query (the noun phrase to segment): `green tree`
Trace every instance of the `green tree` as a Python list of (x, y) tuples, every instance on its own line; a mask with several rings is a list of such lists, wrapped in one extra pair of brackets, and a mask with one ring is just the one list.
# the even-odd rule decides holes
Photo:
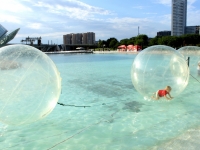
[(108, 46), (107, 41), (103, 40), (102, 43), (102, 47), (107, 47)]
[(136, 37), (135, 44), (142, 46), (143, 48), (148, 46), (148, 36), (144, 34), (140, 34), (142, 35), (139, 35)]
[(101, 48), (103, 45), (103, 41), (99, 39), (98, 44), (98, 48)]
[(127, 45), (134, 45), (136, 37), (132, 37), (128, 40)]
[(155, 36), (157, 37), (150, 39), (149, 44), (150, 46), (154, 45), (158, 45), (158, 41), (159, 37)]
[(172, 42), (172, 37), (170, 36), (164, 36), (160, 38), (159, 43), (161, 45), (165, 45), (172, 46), (170, 45)]
[(184, 45), (195, 45), (199, 43), (200, 42), (199, 39), (200, 41), (200, 36), (197, 34), (187, 34), (182, 36), (184, 40)]
[(120, 40), (120, 43), (119, 41), (120, 45), (128, 45), (129, 38), (128, 40), (127, 38), (125, 39)]
[(119, 41), (118, 43), (117, 39), (112, 39), (109, 44), (109, 48), (116, 49), (117, 48)]
[(108, 39), (107, 39), (106, 43), (109, 48), (110, 42), (114, 40), (114, 41), (118, 42), (118, 40), (116, 38), (112, 37)]

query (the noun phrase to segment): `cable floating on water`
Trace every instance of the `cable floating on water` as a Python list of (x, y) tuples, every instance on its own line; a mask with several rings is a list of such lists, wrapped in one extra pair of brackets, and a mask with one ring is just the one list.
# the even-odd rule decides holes
[(200, 81), (196, 78), (190, 74), (194, 79), (200, 83)]
[(88, 107), (92, 107), (90, 106), (81, 106), (73, 105), (69, 105), (57, 102), (57, 104), (64, 106), (79, 107), (85, 107), (83, 108)]

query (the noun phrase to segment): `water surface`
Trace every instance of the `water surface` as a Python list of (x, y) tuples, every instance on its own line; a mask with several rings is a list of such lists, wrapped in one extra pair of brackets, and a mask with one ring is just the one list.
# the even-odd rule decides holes
[(55, 63), (61, 74), (62, 80), (62, 92), (59, 101), (67, 106), (57, 105), (51, 114), (44, 119), (33, 124), (14, 127), (1, 124), (0, 139), (0, 149), (10, 149), (14, 150), (25, 149), (47, 149), (88, 150), (129, 150), (133, 149), (142, 150), (151, 149), (170, 141), (184, 133), (188, 130), (200, 126), (200, 120), (199, 97), (200, 91), (199, 89), (200, 83), (195, 80), (199, 77), (194, 75), (196, 79), (191, 78), (188, 85), (182, 94), (171, 101), (162, 100), (158, 101), (148, 101), (143, 99), (134, 88), (131, 81), (130, 71), (132, 63), (136, 55), (130, 54), (60, 54), (52, 55), (48, 55)]

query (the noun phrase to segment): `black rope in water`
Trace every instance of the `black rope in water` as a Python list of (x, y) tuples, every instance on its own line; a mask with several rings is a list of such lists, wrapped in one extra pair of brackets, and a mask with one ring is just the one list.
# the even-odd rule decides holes
[(103, 105), (102, 106), (113, 103), (125, 101), (130, 101), (128, 100), (117, 100), (115, 101), (109, 102), (95, 105), (91, 106), (83, 106), (73, 105), (65, 104), (57, 102), (57, 104), (64, 106), (77, 107), (85, 107), (83, 108), (88, 107), (99, 106)]
[(85, 107), (83, 108), (88, 107), (92, 107), (90, 106), (81, 106), (73, 105), (69, 105), (57, 102), (57, 104), (64, 106), (68, 106), (77, 107)]
[[(200, 83), (200, 81), (196, 78), (190, 74), (190, 76), (194, 78), (194, 79)], [(188, 62), (188, 66), (189, 68), (189, 64), (190, 58), (189, 56), (187, 60), (186, 61)]]
[(194, 79), (200, 83), (200, 81), (190, 74)]

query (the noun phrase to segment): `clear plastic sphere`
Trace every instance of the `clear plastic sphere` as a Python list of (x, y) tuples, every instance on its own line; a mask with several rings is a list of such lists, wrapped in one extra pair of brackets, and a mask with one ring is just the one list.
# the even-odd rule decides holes
[(138, 54), (134, 60), (131, 70), (131, 76), (132, 82), (135, 88), (139, 93), (143, 95), (145, 99), (151, 99), (151, 96), (157, 91), (161, 89), (163, 89), (167, 86), (171, 86), (172, 89), (170, 93), (173, 97), (177, 96), (184, 90), (188, 83), (189, 75), (189, 69), (187, 65), (187, 63), (181, 54), (171, 47), (163, 45), (155, 45), (157, 46), (152, 46), (145, 49)]
[(24, 45), (11, 45), (0, 48), (0, 111), (0, 122), (10, 125), (15, 125), (28, 124), (36, 121), (46, 116), (53, 110), (56, 105), (60, 95), (61, 91), (61, 81), (60, 74), (52, 60), (44, 53), (37, 49), (33, 47)]
[(194, 76), (199, 76), (200, 74), (200, 47), (194, 46), (185, 46), (179, 49), (178, 50), (179, 54), (180, 52), (188, 62), (188, 63), (190, 70), (190, 74), (192, 74)]

